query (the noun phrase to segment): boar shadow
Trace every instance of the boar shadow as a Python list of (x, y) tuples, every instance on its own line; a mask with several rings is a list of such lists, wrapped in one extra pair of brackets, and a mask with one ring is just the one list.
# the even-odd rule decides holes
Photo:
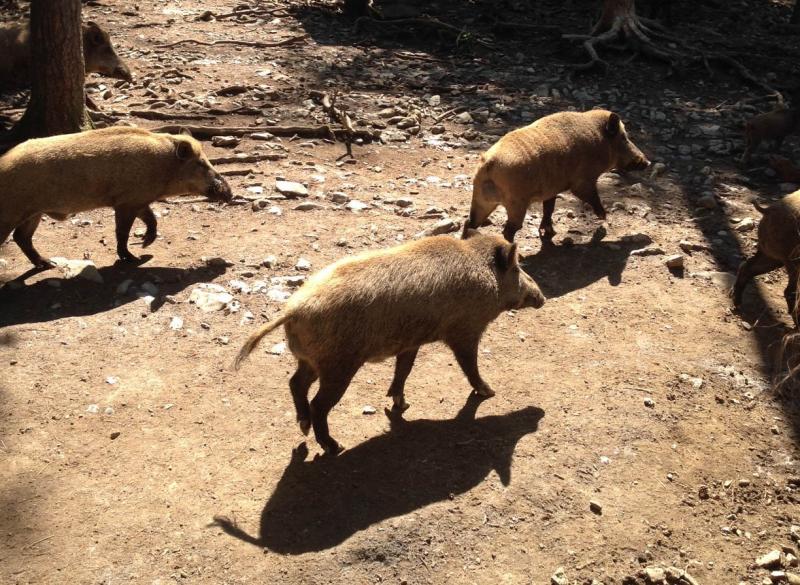
[(306, 462), (308, 451), (304, 443), (293, 451), (291, 460), (262, 511), (259, 536), (250, 536), (227, 518), (216, 516), (213, 525), (219, 526), (227, 533), (249, 543), (283, 554), (300, 554), (328, 549), (341, 543), (356, 533), (386, 519), (406, 514), (430, 504), (464, 493), (477, 486), (494, 470), (506, 486), (511, 482), (511, 461), (517, 442), (527, 434), (535, 432), (544, 412), (532, 406), (503, 415), (474, 418), (481, 399), (473, 394), (453, 420), (403, 420), (401, 415), (387, 411), (392, 429), (386, 434), (368, 440), (334, 457), (320, 457)]
[[(613, 287), (621, 283), (621, 276), (627, 264), (631, 251), (646, 247), (650, 241), (632, 241), (624, 238), (619, 240), (582, 243), (570, 246), (546, 244), (536, 254), (523, 258), (520, 263), (523, 269), (536, 281), (546, 298), (555, 298), (588, 286), (605, 277)], [(569, 270), (564, 271), (564, 266), (569, 266)]]
[[(158, 287), (158, 293), (150, 308), (154, 313), (164, 304), (166, 296), (176, 294), (192, 284), (211, 281), (225, 272), (225, 267), (207, 266), (191, 268), (154, 267), (144, 268), (118, 263), (112, 266), (98, 268), (103, 284), (79, 278), (65, 279), (56, 268), (47, 272), (49, 278), (16, 288), (7, 284), (0, 288), (0, 328), (18, 324), (45, 322), (61, 318), (93, 315), (132, 302), (142, 303), (142, 309), (147, 311), (143, 301), (135, 294), (138, 286), (149, 281)], [(124, 281), (129, 279), (133, 281), (127, 293), (123, 295), (117, 292), (117, 287)], [(47, 283), (51, 280), (57, 282), (58, 287)], [(14, 281), (22, 283), (19, 278)]]

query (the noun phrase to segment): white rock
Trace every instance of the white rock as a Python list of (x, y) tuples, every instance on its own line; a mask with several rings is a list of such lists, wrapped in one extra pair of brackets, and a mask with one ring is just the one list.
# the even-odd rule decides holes
[(232, 295), (226, 291), (224, 287), (214, 283), (200, 283), (190, 292), (189, 302), (194, 304), (204, 312), (210, 312), (224, 309), (233, 299)]
[(278, 261), (276, 256), (272, 255), (269, 255), (262, 260), (261, 265), (267, 268), (272, 268), (276, 266)]
[(292, 209), (299, 211), (307, 211), (320, 210), (325, 208), (324, 206), (318, 203), (308, 201), (299, 204)]
[(693, 276), (709, 280), (717, 286), (726, 290), (731, 288), (735, 282), (736, 278), (736, 275), (732, 273), (715, 271), (700, 271), (692, 273)]
[(173, 316), (169, 324), (170, 329), (174, 330), (178, 330), (182, 329), (183, 325), (183, 320), (181, 317), (177, 316)]
[(246, 282), (239, 280), (235, 279), (230, 281), (229, 280), (229, 285), (232, 290), (239, 293), (245, 294), (249, 294), (251, 292), (251, 288)]
[(309, 193), (307, 188), (300, 183), (291, 181), (276, 180), (275, 186), (278, 192), (291, 198), (302, 197), (307, 197)]
[(253, 185), (255, 186), (250, 186), (246, 188), (246, 190), (254, 195), (258, 196), (262, 195), (264, 191), (263, 187), (258, 185)]
[(267, 290), (266, 296), (271, 300), (278, 302), (284, 302), (291, 297), (291, 293), (285, 289), (280, 287), (272, 287)]
[(309, 271), (312, 265), (310, 261), (306, 259), (301, 257), (295, 265), (295, 270), (305, 271)]
[(462, 112), (455, 116), (456, 121), (460, 123), (465, 124), (471, 123), (474, 120), (469, 112)]
[(376, 409), (373, 406), (367, 405), (365, 405), (362, 409), (362, 414), (368, 415), (372, 415), (377, 413)]
[(280, 342), (273, 345), (268, 351), (269, 354), (276, 355), (282, 355), (285, 351), (287, 347), (285, 342)]
[(92, 281), (98, 283), (103, 283), (103, 279), (93, 262), (89, 260), (72, 260), (60, 257), (55, 257), (50, 259), (62, 272), (66, 278), (80, 278)]
[(354, 199), (349, 201), (345, 207), (349, 210), (357, 213), (370, 207), (370, 205), (360, 201)]
[(781, 566), (781, 551), (775, 549), (756, 559), (756, 565), (762, 568), (777, 568)]
[(735, 230), (741, 232), (745, 232), (753, 230), (755, 227), (755, 221), (751, 218), (746, 218), (741, 221), (735, 226)]
[(449, 218), (443, 218), (432, 226), (415, 235), (416, 238), (445, 234), (457, 231), (461, 224)]
[(107, 406), (104, 410), (104, 414), (109, 415), (113, 415), (115, 411), (114, 411), (113, 407), (109, 406)]
[(114, 385), (118, 383), (119, 379), (115, 376), (108, 376), (105, 381), (110, 385)]
[(232, 147), (236, 146), (240, 143), (241, 139), (237, 137), (233, 136), (212, 136), (212, 145), (218, 147)]
[(342, 204), (346, 203), (350, 201), (350, 197), (346, 193), (340, 192), (332, 192), (328, 194), (328, 198), (333, 202), (338, 204)]
[(99, 405), (95, 404), (91, 404), (86, 408), (86, 412), (93, 414), (99, 413), (100, 409)]
[(668, 268), (673, 269), (679, 270), (684, 268), (684, 256), (681, 254), (675, 254), (669, 256), (665, 259), (665, 263)]
[(271, 284), (276, 286), (280, 286), (299, 287), (304, 283), (306, 279), (306, 275), (291, 275), (287, 276), (280, 276), (271, 278)]

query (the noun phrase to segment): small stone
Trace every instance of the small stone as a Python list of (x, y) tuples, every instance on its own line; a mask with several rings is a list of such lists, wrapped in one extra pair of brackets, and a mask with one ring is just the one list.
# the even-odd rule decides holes
[(460, 222), (457, 222), (449, 218), (443, 218), (432, 226), (415, 235), (416, 238), (439, 235), (455, 232), (460, 228)]
[(312, 265), (310, 261), (304, 258), (299, 258), (295, 266), (295, 270), (305, 271), (309, 271)]
[(440, 105), (441, 101), (441, 97), (438, 95), (433, 95), (428, 98), (428, 104), (432, 107), (436, 107)]
[(648, 397), (644, 399), (644, 405), (649, 408), (653, 408), (655, 406), (655, 402), (652, 398)]
[(350, 201), (350, 197), (346, 194), (342, 192), (332, 192), (328, 195), (328, 199), (337, 204), (344, 204)]
[(279, 286), (287, 286), (295, 288), (300, 286), (304, 283), (306, 279), (306, 275), (292, 275), (288, 276), (284, 276), (274, 277), (271, 280), (271, 284)]
[(747, 487), (751, 485), (751, 481), (748, 479), (740, 479), (738, 483), (739, 487)]
[(241, 141), (240, 137), (230, 136), (212, 136), (212, 145), (218, 147), (228, 148), (237, 146)]
[(745, 232), (753, 230), (755, 227), (755, 221), (751, 218), (746, 218), (741, 221), (735, 226), (735, 230), (741, 232)]
[(666, 258), (665, 261), (666, 266), (670, 269), (676, 270), (680, 270), (684, 268), (684, 256), (680, 254), (674, 254), (676, 255), (671, 255)]
[(705, 485), (701, 485), (698, 489), (698, 496), (700, 500), (708, 500), (710, 496), (708, 487)]
[(319, 210), (324, 209), (324, 206), (318, 203), (308, 201), (299, 204), (292, 209), (299, 211), (308, 211)]
[(275, 187), (280, 193), (290, 198), (307, 197), (309, 193), (307, 188), (300, 183), (290, 181), (276, 180)]
[(183, 325), (183, 320), (181, 317), (177, 316), (173, 316), (169, 324), (170, 329), (173, 330), (178, 330), (182, 329)]
[(455, 116), (456, 121), (462, 124), (468, 124), (472, 122), (473, 120), (472, 115), (468, 112), (462, 112)]
[(647, 581), (650, 585), (660, 585), (666, 582), (666, 574), (664, 569), (659, 567), (646, 567), (644, 570), (644, 574)]
[(91, 404), (86, 408), (86, 412), (93, 414), (95, 414), (99, 413), (100, 409), (99, 405), (95, 404)]
[(266, 294), (267, 298), (273, 301), (280, 302), (284, 302), (291, 297), (291, 293), (283, 288), (279, 287), (272, 287), (267, 290)]
[(592, 499), (589, 503), (589, 507), (592, 512), (598, 515), (602, 515), (603, 506), (597, 501)]
[(119, 379), (118, 377), (114, 376), (109, 376), (105, 379), (106, 383), (110, 385), (114, 385), (118, 383)]
[(348, 202), (345, 207), (349, 210), (353, 212), (357, 213), (369, 208), (370, 205), (360, 201), (353, 199)]
[(264, 267), (269, 268), (273, 268), (277, 265), (278, 261), (275, 255), (269, 255), (261, 261), (261, 265)]
[(268, 141), (273, 139), (274, 135), (270, 133), (266, 132), (257, 132), (250, 135), (250, 138), (254, 140)]
[(643, 256), (662, 255), (666, 254), (664, 250), (656, 245), (652, 245), (647, 247), (639, 249), (632, 250), (630, 254), (632, 256)]
[(114, 413), (114, 409), (112, 408), (114, 407), (108, 406), (104, 409), (104, 414), (109, 415), (113, 415)]
[(98, 283), (104, 283), (103, 279), (93, 262), (89, 260), (71, 260), (59, 257), (55, 257), (50, 259), (62, 272), (66, 278), (80, 278)]
[(203, 257), (201, 259), (207, 266), (212, 267), (216, 267), (220, 268), (225, 267), (231, 267), (235, 264), (221, 257), (213, 257), (209, 258)]
[(558, 567), (554, 573), (551, 577), (551, 585), (569, 585), (569, 581), (566, 575), (563, 567)]
[(781, 551), (774, 549), (766, 554), (756, 559), (756, 565), (761, 568), (770, 569), (777, 568), (781, 566)]
[(365, 405), (362, 409), (362, 414), (367, 415), (372, 415), (376, 413), (377, 412), (375, 408), (374, 407), (369, 405)]
[(111, 440), (115, 440), (117, 438), (121, 435), (121, 432), (117, 431), (110, 433), (110, 438)]
[(399, 198), (395, 200), (394, 201), (394, 205), (401, 208), (405, 208), (410, 207), (414, 205), (414, 201), (412, 199), (406, 198)]
[(661, 162), (657, 162), (652, 165), (650, 173), (650, 179), (653, 179), (658, 176), (664, 173), (667, 168), (665, 164)]
[(233, 300), (233, 296), (225, 290), (222, 286), (212, 283), (201, 283), (190, 292), (189, 302), (194, 304), (204, 312), (209, 312), (222, 310)]
[(287, 347), (285, 342), (280, 342), (273, 345), (268, 351), (269, 354), (274, 355), (281, 355), (285, 352)]

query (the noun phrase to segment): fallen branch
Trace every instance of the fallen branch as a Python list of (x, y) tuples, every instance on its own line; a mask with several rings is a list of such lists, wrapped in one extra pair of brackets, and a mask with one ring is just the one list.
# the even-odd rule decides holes
[[(264, 132), (277, 136), (288, 137), (296, 136), (304, 138), (341, 139), (347, 131), (343, 129), (333, 128), (327, 125), (315, 126), (265, 126), (243, 127), (228, 127), (222, 126), (218, 127), (183, 125), (167, 125), (151, 129), (151, 131), (177, 134), (183, 129), (188, 130), (198, 140), (208, 139), (214, 136), (242, 136), (253, 133)], [(369, 141), (379, 140), (379, 133), (375, 131), (361, 130), (354, 130), (354, 138)]]
[(267, 42), (255, 41), (225, 40), (209, 41), (211, 42), (192, 39), (184, 39), (176, 41), (172, 43), (157, 46), (160, 48), (171, 48), (186, 43), (191, 43), (204, 46), (227, 45), (245, 46), (259, 48), (266, 48), (284, 46), (307, 39), (309, 35), (304, 33), (303, 35), (292, 37), (279, 41), (271, 43)]
[(331, 122), (341, 124), (344, 130), (343, 135), (346, 151), (345, 155), (353, 159), (352, 148), (353, 136), (355, 132), (350, 118), (345, 110), (336, 107), (337, 94), (332, 97), (327, 93), (316, 91), (312, 91), (310, 95), (314, 99), (319, 101), (324, 111), (328, 116)]

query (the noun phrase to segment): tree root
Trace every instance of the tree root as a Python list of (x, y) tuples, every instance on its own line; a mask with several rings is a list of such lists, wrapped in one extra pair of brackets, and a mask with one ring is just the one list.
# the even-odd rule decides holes
[[(178, 134), (183, 129), (188, 130), (197, 140), (207, 140), (214, 136), (242, 136), (258, 132), (270, 133), (275, 136), (290, 137), (295, 136), (305, 138), (315, 138), (343, 140), (349, 131), (342, 128), (332, 128), (328, 125), (314, 126), (265, 126), (243, 127), (223, 127), (180, 125), (167, 125), (150, 129), (150, 131)], [(354, 130), (351, 135), (355, 139), (363, 139), (366, 143), (379, 140), (379, 133), (375, 131), (361, 130)]]
[(158, 48), (171, 48), (186, 43), (191, 43), (204, 46), (227, 45), (245, 46), (259, 48), (266, 48), (284, 46), (310, 38), (308, 34), (304, 34), (298, 36), (292, 37), (276, 42), (244, 41), (238, 40), (220, 40), (208, 42), (195, 39), (182, 39), (168, 44), (158, 45)]
[(458, 43), (463, 40), (469, 40), (490, 50), (494, 51), (498, 49), (492, 44), (480, 38), (474, 33), (431, 17), (425, 17), (390, 19), (378, 19), (368, 16), (362, 16), (355, 21), (354, 30), (357, 34), (364, 23), (368, 23), (384, 25), (421, 25), (440, 29), (448, 32), (456, 36), (456, 42)]

